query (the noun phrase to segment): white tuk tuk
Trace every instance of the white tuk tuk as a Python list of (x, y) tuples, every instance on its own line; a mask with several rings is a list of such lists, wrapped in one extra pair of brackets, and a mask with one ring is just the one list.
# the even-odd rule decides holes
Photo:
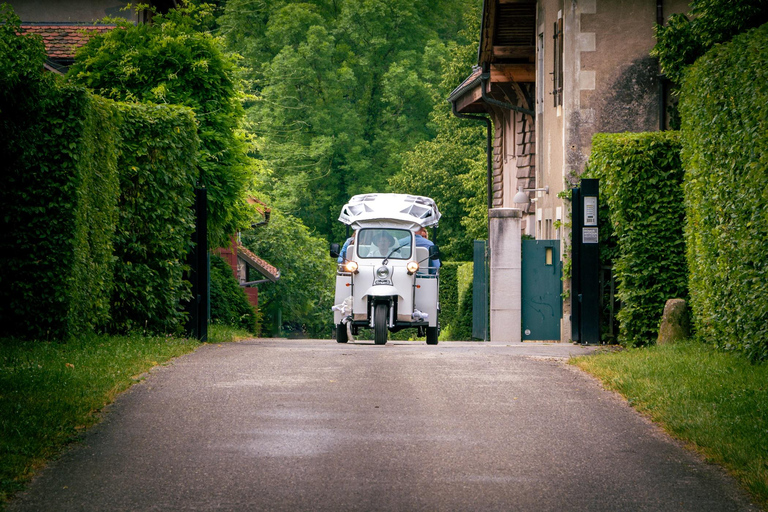
[(365, 194), (354, 196), (342, 209), (339, 220), (351, 228), (353, 233), (343, 248), (332, 243), (330, 254), (339, 260), (336, 278), (334, 317), (337, 343), (345, 343), (362, 328), (373, 328), (375, 344), (386, 344), (389, 331), (396, 332), (405, 328), (417, 328), (419, 337), (426, 335), (427, 344), (434, 345), (438, 343), (439, 321), (439, 249), (426, 237), (426, 228), (437, 226), (441, 215), (434, 201), (428, 197), (400, 194)]

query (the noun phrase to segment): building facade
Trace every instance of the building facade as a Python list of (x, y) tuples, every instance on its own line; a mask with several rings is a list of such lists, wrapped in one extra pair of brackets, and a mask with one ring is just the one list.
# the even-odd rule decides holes
[[(518, 232), (542, 240), (559, 240), (566, 256), (570, 237), (568, 192), (579, 180), (590, 154), (592, 137), (595, 133), (640, 132), (666, 129), (669, 94), (656, 60), (649, 55), (655, 43), (654, 25), (665, 21), (671, 14), (688, 11), (688, 0), (484, 0), (477, 65), (468, 78), (448, 97), (458, 117), (485, 115), (492, 123), (491, 146), (492, 156), (489, 160), (489, 208), (519, 210), (519, 215), (491, 212), (491, 219), (503, 218), (518, 224)], [(498, 332), (519, 326), (501, 317), (520, 314), (517, 306), (498, 304), (494, 309), (494, 288), (520, 289), (519, 279), (497, 269), (494, 276), (494, 261), (491, 257), (491, 337), (496, 340)], [(570, 300), (563, 303), (560, 341), (570, 341)], [(494, 240), (492, 235), (489, 241), (493, 252), (493, 246), (511, 247), (509, 240)], [(515, 233), (514, 229), (497, 229), (491, 233)], [(520, 341), (516, 333), (510, 340)]]

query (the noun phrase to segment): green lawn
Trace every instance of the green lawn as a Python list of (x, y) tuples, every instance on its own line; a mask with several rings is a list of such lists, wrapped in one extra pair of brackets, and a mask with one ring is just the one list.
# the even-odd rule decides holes
[(684, 342), (679, 344), (601, 353), (573, 359), (571, 363), (599, 378), (607, 388), (617, 391), (625, 397), (631, 405), (661, 425), (673, 436), (687, 443), (711, 461), (723, 465), (732, 473), (763, 507), (768, 507), (768, 364), (753, 365), (745, 358), (737, 354), (720, 352), (696, 342)]
[[(101, 409), (114, 400), (115, 396), (143, 378), (148, 370), (173, 358), (195, 350), (201, 344), (195, 340), (134, 335), (122, 337), (93, 336), (65, 343), (20, 341), (0, 338), (0, 511), (12, 494), (22, 489), (34, 472), (60, 453), (66, 444), (76, 439), (85, 429), (99, 421)], [(210, 326), (209, 343), (232, 341), (249, 336), (244, 332), (220, 326)]]

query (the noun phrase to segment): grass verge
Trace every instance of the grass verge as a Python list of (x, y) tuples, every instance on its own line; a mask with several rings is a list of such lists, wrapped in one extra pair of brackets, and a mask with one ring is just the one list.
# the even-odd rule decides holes
[(676, 344), (604, 353), (571, 359), (571, 363), (599, 378), (606, 387), (622, 394), (632, 406), (658, 423), (673, 436), (685, 442), (704, 456), (708, 461), (717, 463), (728, 469), (761, 506), (768, 509), (768, 364), (754, 365), (739, 354), (719, 352), (708, 346), (689, 341)]
[[(4, 509), (10, 496), (22, 489), (36, 471), (60, 454), (65, 445), (74, 440), (86, 429), (99, 421), (99, 412), (121, 392), (142, 379), (151, 368), (196, 349), (201, 344), (196, 340), (136, 335), (126, 336), (93, 336), (73, 340), (67, 343), (25, 341), (13, 339), (0, 339), (0, 510)], [(213, 324), (209, 330), (209, 343), (221, 343), (251, 337), (246, 331)]]

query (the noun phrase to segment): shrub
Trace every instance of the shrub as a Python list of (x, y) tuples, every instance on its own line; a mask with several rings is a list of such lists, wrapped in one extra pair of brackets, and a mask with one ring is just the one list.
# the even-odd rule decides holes
[(589, 175), (600, 179), (600, 190), (609, 208), (617, 245), (614, 263), (617, 282), (617, 295), (621, 302), (621, 308), (617, 316), (620, 324), (618, 341), (633, 346), (650, 344), (657, 337), (659, 322), (666, 299), (687, 297), (687, 275), (683, 229), (684, 215), (682, 189), (683, 172), (680, 161), (679, 135), (675, 132), (657, 132), (653, 133), (599, 134), (594, 137), (592, 151), (588, 166)]
[(198, 145), (194, 116), (191, 110), (183, 107), (119, 103), (121, 141), (119, 165), (120, 171), (119, 221), (114, 243), (116, 260), (111, 327), (116, 333), (141, 328), (160, 333), (181, 332), (184, 315), (179, 302), (189, 297), (189, 283), (182, 278), (194, 224), (194, 185), (198, 176), (196, 156)]
[(744, 351), (754, 360), (768, 360), (768, 212), (768, 193), (765, 184), (768, 173), (768, 126), (768, 24), (733, 39), (731, 43), (715, 47), (690, 69), (683, 85), (681, 100), (683, 160), (686, 169), (685, 202), (687, 214), (686, 236), (692, 306), (697, 333), (703, 339), (724, 348)]
[(210, 294), (211, 322), (218, 323), (244, 329), (252, 333), (257, 333), (257, 314), (237, 280), (234, 276), (231, 268), (221, 256), (211, 255)]

